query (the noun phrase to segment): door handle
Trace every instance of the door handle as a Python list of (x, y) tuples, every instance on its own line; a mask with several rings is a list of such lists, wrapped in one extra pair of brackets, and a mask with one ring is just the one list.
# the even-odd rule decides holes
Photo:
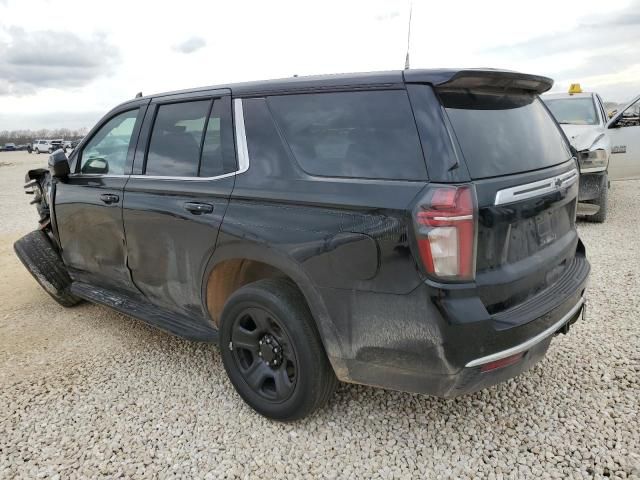
[(184, 208), (188, 211), (195, 215), (205, 214), (212, 213), (214, 209), (213, 205), (205, 203), (193, 202), (188, 202), (184, 204)]
[(114, 194), (102, 194), (101, 196), (100, 194), (100, 199), (106, 204), (110, 204), (117, 203), (119, 200), (119, 196)]

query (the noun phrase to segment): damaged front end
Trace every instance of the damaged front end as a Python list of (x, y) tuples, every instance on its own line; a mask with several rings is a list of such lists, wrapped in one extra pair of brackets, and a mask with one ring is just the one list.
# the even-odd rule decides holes
[(39, 215), (39, 225), (41, 230), (50, 230), (51, 226), (51, 212), (52, 188), (53, 188), (51, 175), (48, 169), (34, 169), (28, 171), (25, 177), (25, 193), (34, 197), (29, 204), (35, 205)]
[[(82, 300), (70, 291), (72, 280), (60, 255), (60, 247), (56, 235), (55, 223), (52, 209), (56, 185), (54, 177), (63, 179), (68, 173), (68, 163), (65, 171), (62, 159), (64, 152), (59, 151), (50, 156), (49, 163), (50, 169), (36, 169), (28, 171), (25, 178), (25, 193), (34, 197), (30, 203), (36, 206), (39, 216), (39, 228), (23, 236), (14, 243), (14, 250), (17, 256), (34, 278), (49, 295), (62, 306), (71, 307)], [(68, 162), (65, 155), (64, 162)]]

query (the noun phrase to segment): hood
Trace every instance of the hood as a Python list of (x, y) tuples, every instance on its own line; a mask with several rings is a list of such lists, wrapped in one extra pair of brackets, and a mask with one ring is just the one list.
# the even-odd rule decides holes
[(599, 143), (605, 136), (604, 127), (597, 125), (581, 125), (563, 124), (560, 125), (570, 142), (576, 150), (580, 151), (585, 150), (589, 150), (593, 148), (594, 144)]

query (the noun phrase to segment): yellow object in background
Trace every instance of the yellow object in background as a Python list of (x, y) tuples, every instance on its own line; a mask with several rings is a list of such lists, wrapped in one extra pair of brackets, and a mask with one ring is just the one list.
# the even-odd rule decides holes
[(574, 83), (570, 85), (568, 93), (570, 94), (581, 93), (583, 92), (579, 83)]

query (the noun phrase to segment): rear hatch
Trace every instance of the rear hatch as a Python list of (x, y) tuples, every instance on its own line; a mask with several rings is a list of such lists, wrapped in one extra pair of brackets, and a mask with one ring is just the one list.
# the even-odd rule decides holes
[[(459, 163), (450, 167), (465, 172), (459, 175), (475, 187), (477, 215), (475, 253), (475, 275), (476, 291), (489, 314), (497, 318), (504, 314), (505, 329), (511, 320), (505, 313), (530, 301), (548, 309), (557, 305), (541, 305), (538, 299), (546, 292), (557, 290), (551, 303), (566, 302), (568, 295), (557, 289), (578, 267), (575, 253), (582, 248), (576, 231), (575, 220), (578, 190), (578, 171), (565, 137), (537, 95), (551, 86), (544, 77), (518, 76), (510, 72), (503, 77), (492, 72), (488, 75), (463, 75), (435, 86), (435, 88)], [(439, 160), (427, 158), (427, 163)]]

